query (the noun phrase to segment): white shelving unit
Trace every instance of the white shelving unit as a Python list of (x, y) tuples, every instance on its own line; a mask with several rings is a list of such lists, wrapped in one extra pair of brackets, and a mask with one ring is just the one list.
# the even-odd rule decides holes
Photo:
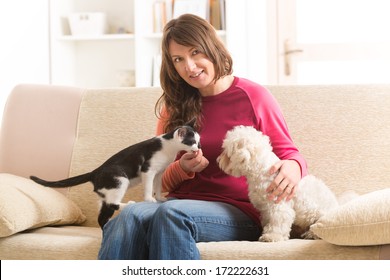
[[(51, 55), (51, 82), (54, 84), (61, 84), (92, 87), (101, 87), (116, 86), (120, 85), (119, 77), (125, 71), (135, 71), (135, 49), (134, 44), (135, 40), (134, 27), (134, 0), (102, 0), (96, 1), (74, 0), (50, 0), (50, 22), (51, 28), (50, 33)], [(109, 27), (109, 33), (104, 35), (84, 36), (72, 36), (70, 30), (67, 18), (69, 14), (78, 12), (103, 12), (106, 14)], [(118, 34), (119, 27), (129, 32), (125, 34)]]
[[(153, 32), (153, 5), (156, 0), (100, 0), (96, 1), (78, 0), (50, 0), (50, 63), (51, 83), (89, 87), (105, 87), (122, 86), (123, 75), (131, 73), (135, 76), (134, 86), (152, 86), (153, 76), (153, 60), (160, 52), (162, 34)], [(109, 27), (109, 33), (104, 35), (84, 36), (75, 36), (71, 35), (67, 16), (72, 13), (86, 13), (88, 12), (102, 12), (106, 14)], [(241, 38), (242, 30), (231, 28), (234, 33), (229, 32), (229, 26), (233, 26), (229, 21), (228, 14), (235, 14), (235, 20), (238, 16), (234, 12), (238, 6), (243, 6), (247, 0), (243, 1), (226, 0), (226, 21), (227, 31), (218, 31), (228, 48), (241, 51), (245, 54), (245, 41), (240, 42), (233, 38)], [(237, 58), (235, 65), (235, 73), (240, 67), (241, 59)], [(242, 19), (245, 23), (245, 14), (241, 14)], [(119, 29), (127, 33), (118, 34)], [(243, 22), (240, 26), (245, 26)]]

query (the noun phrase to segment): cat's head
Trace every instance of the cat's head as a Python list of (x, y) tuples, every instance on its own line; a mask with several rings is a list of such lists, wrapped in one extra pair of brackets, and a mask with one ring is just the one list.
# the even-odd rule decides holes
[(175, 149), (179, 151), (193, 152), (197, 152), (201, 148), (200, 143), (200, 136), (198, 132), (194, 128), (195, 120), (191, 120), (191, 121), (181, 126), (177, 127), (172, 131), (163, 135), (163, 138), (174, 141), (169, 141), (174, 144)]
[(196, 152), (197, 151), (201, 148), (200, 140), (200, 136), (193, 127), (195, 123), (195, 121), (193, 120), (183, 125), (178, 127), (171, 132), (164, 135), (163, 138), (167, 139), (171, 139), (174, 140), (174, 143), (178, 144), (177, 149), (189, 152), (190, 151)]
[(175, 134), (174, 137), (177, 137), (184, 147), (183, 150), (196, 152), (197, 151), (201, 148), (200, 140), (200, 136), (191, 126), (185, 125), (177, 128), (174, 134)]

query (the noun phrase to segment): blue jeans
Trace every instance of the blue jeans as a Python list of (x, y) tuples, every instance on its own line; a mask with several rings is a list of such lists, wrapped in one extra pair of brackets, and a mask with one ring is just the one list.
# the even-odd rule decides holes
[(129, 205), (116, 217), (112, 219), (104, 226), (102, 243), (98, 257), (100, 259), (157, 259), (164, 260), (173, 259), (177, 260), (200, 259), (200, 255), (195, 242), (243, 240), (258, 240), (261, 232), (257, 224), (239, 209), (229, 204), (218, 202), (174, 199), (163, 203), (142, 202)]

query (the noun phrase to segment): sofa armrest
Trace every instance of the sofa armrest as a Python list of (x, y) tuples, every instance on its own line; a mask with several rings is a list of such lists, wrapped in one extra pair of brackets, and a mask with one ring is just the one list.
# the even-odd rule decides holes
[(41, 85), (23, 84), (15, 87), (8, 97), (4, 112), (0, 134), (0, 172), (7, 173), (28, 177), (33, 174), (49, 179), (63, 178), (68, 176), (72, 154), (73, 146), (77, 131), (77, 121), (80, 105), (84, 90), (79, 88), (72, 87)]

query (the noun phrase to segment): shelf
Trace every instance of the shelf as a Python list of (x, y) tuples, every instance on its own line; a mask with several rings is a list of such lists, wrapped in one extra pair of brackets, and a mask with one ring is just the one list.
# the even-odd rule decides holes
[(133, 40), (134, 38), (134, 34), (103, 34), (105, 35), (87, 36), (78, 36), (66, 35), (60, 36), (59, 35), (58, 40), (65, 41), (91, 41), (93, 40), (98, 41), (121, 40)]
[[(156, 39), (161, 39), (163, 34), (162, 32), (158, 32), (154, 33), (150, 33), (144, 36), (145, 38)], [(217, 34), (221, 37), (224, 37), (226, 34), (226, 30), (216, 30)]]
[(161, 39), (163, 34), (162, 32), (158, 32), (154, 33), (150, 33), (144, 36), (145, 38), (156, 39)]

